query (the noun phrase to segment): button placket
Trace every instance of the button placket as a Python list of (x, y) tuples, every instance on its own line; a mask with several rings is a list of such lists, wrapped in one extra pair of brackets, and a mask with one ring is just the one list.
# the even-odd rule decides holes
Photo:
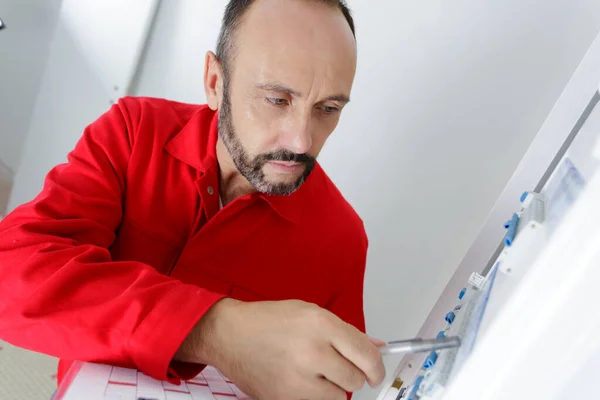
[(217, 173), (218, 166), (211, 166), (208, 170), (203, 173), (196, 182), (196, 185), (200, 199), (202, 208), (207, 219), (208, 220), (212, 219), (219, 210), (218, 187), (218, 171)]

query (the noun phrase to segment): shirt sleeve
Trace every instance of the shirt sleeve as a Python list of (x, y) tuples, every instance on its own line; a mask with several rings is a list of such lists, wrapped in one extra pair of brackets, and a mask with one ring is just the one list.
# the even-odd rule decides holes
[(151, 266), (139, 262), (112, 261), (109, 250), (121, 221), (126, 172), (133, 143), (135, 131), (126, 100), (122, 100), (85, 129), (83, 136), (68, 157), (68, 162), (51, 170), (39, 195), (32, 201), (19, 207), (0, 222), (0, 338), (20, 347), (69, 360), (91, 361), (136, 368), (157, 379), (188, 377), (200, 371), (202, 366), (172, 362), (173, 356), (190, 331), (211, 306), (224, 296), (160, 274)]

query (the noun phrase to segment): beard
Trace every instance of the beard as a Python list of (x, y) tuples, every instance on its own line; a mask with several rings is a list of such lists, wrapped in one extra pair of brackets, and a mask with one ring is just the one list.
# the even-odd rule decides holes
[[(218, 130), (219, 135), (230, 155), (237, 169), (252, 186), (259, 192), (271, 195), (289, 195), (296, 191), (306, 180), (313, 170), (316, 164), (316, 158), (307, 154), (298, 154), (284, 149), (280, 149), (273, 152), (264, 153), (251, 157), (243, 146), (239, 138), (233, 125), (230, 100), (227, 79), (225, 79), (222, 106), (219, 111)], [(293, 162), (302, 164), (305, 167), (303, 172), (294, 182), (274, 182), (267, 179), (263, 171), (263, 166), (272, 161)]]

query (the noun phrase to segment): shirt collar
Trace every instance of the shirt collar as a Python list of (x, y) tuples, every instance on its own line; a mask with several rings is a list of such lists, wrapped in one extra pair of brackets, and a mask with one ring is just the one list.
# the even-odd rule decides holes
[[(218, 113), (212, 110), (208, 106), (204, 105), (196, 112), (176, 135), (166, 143), (165, 150), (179, 160), (204, 173), (217, 164), (216, 149), (218, 134)], [(295, 192), (288, 196), (268, 195), (260, 193), (252, 194), (267, 202), (278, 214), (287, 220), (297, 224), (301, 221), (304, 210), (308, 207), (310, 198), (314, 198), (314, 186), (319, 179), (316, 175), (320, 175), (324, 173), (318, 163), (305, 183)]]
[(165, 150), (176, 158), (185, 163), (204, 173), (217, 162), (216, 155), (216, 149), (218, 126), (218, 114), (212, 110), (207, 106), (200, 106), (199, 110), (195, 113), (192, 116), (178, 133), (166, 143)]
[(315, 182), (317, 181), (317, 175), (323, 173), (318, 164), (317, 164), (311, 174), (300, 188), (290, 195), (286, 196), (259, 194), (258, 195), (266, 201), (279, 215), (292, 222), (298, 224), (303, 220), (303, 215), (310, 207), (312, 200), (316, 198)]

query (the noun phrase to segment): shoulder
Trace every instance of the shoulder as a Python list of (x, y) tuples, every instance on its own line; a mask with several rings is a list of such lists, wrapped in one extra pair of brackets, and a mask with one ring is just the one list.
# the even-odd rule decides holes
[(117, 107), (122, 115), (132, 139), (135, 139), (142, 135), (145, 137), (151, 136), (155, 139), (160, 139), (167, 140), (180, 131), (195, 115), (199, 114), (200, 119), (204, 113), (208, 122), (212, 119), (214, 112), (206, 105), (192, 104), (179, 102), (162, 98), (146, 97), (139, 97), (127, 96), (118, 100)]
[(152, 118), (158, 116), (163, 116), (172, 117), (176, 119), (186, 118), (190, 117), (199, 110), (206, 107), (205, 105), (192, 104), (179, 102), (162, 98), (125, 96), (119, 100), (118, 105), (124, 114), (135, 120), (143, 118)]

